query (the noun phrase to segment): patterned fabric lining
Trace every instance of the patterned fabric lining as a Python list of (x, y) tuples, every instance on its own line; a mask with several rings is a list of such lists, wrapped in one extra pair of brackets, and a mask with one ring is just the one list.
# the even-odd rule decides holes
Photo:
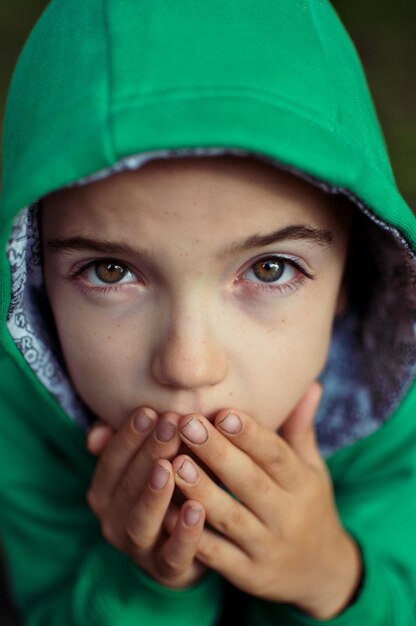
[[(87, 184), (125, 170), (137, 169), (151, 159), (187, 156), (213, 156), (224, 154), (255, 157), (288, 170), (329, 193), (346, 195), (368, 219), (363, 220), (365, 247), (378, 271), (372, 280), (376, 287), (364, 313), (353, 306), (335, 321), (328, 359), (320, 379), (324, 387), (324, 394), (316, 418), (316, 426), (321, 453), (325, 456), (375, 431), (385, 422), (399, 404), (416, 375), (416, 267), (415, 256), (399, 232), (383, 222), (356, 198), (344, 189), (327, 185), (265, 156), (242, 150), (215, 148), (202, 148), (154, 152), (136, 155), (122, 160), (110, 168), (78, 181), (70, 186)], [(39, 202), (21, 210), (15, 219), (7, 250), (12, 276), (12, 294), (7, 323), (8, 329), (18, 348), (38, 378), (70, 417), (86, 431), (94, 418), (76, 393), (66, 373), (44, 287), (38, 222)]]
[(75, 392), (66, 374), (64, 364), (59, 349), (53, 322), (50, 312), (43, 281), (38, 220), (39, 205), (36, 203), (20, 212), (14, 221), (7, 252), (12, 272), (12, 297), (7, 320), (7, 327), (18, 348), (31, 368), (42, 383), (64, 409), (82, 428), (87, 429), (91, 419), (90, 413)]

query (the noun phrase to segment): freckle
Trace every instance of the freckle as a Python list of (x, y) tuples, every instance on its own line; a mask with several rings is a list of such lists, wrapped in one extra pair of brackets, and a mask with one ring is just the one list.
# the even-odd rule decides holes
[[(278, 334), (279, 330), (279, 327), (277, 326), (269, 328), (266, 330), (267, 334), (274, 335)], [(285, 323), (285, 320), (283, 320), (283, 323)]]

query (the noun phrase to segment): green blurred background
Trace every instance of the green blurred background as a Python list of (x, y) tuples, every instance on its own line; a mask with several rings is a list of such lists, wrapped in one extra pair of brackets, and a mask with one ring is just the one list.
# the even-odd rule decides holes
[[(399, 187), (412, 208), (416, 208), (416, 0), (332, 0), (334, 5), (355, 42), (365, 67), (368, 79), (386, 138), (393, 167)], [(0, 0), (0, 118), (2, 119), (7, 88), (13, 66), (26, 36), (48, 0)]]

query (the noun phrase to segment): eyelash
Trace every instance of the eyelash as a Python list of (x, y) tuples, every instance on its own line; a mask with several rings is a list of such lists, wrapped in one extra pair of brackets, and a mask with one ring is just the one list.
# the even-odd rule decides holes
[[(276, 260), (292, 266), (298, 273), (297, 278), (288, 283), (278, 285), (274, 285), (265, 283), (256, 283), (251, 280), (242, 281), (250, 283), (249, 289), (259, 293), (276, 293), (285, 294), (295, 291), (305, 284), (307, 279), (313, 280), (314, 276), (307, 271), (297, 260), (280, 255), (272, 254), (254, 260), (248, 268), (243, 272), (243, 276), (247, 274), (257, 263)], [(134, 275), (126, 263), (113, 258), (100, 258), (88, 262), (65, 277), (68, 280), (76, 283), (81, 290), (100, 295), (106, 295), (110, 293), (118, 293), (126, 285), (131, 285), (131, 282), (123, 282), (110, 284), (103, 286), (88, 286), (79, 280), (84, 272), (98, 264), (106, 262), (116, 264), (125, 268)]]

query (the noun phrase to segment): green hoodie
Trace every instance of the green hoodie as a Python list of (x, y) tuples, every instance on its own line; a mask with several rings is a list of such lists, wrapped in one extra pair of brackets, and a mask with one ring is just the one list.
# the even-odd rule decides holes
[[(416, 504), (415, 267), (416, 221), (397, 190), (358, 56), (327, 0), (53, 0), (35, 27), (19, 59), (9, 93), (4, 129), (3, 186), (0, 209), (1, 256), (0, 277), (0, 525), (12, 596), (24, 623), (30, 626), (127, 626), (150, 625), (207, 626), (216, 624), (222, 611), (225, 581), (212, 571), (187, 590), (171, 590), (150, 579), (124, 554), (107, 544), (85, 497), (97, 461), (86, 451), (85, 434), (91, 418), (67, 379), (46, 324), (42, 272), (36, 221), (38, 201), (47, 193), (72, 184), (84, 184), (117, 171), (137, 168), (148, 159), (193, 154), (251, 154), (298, 174), (330, 193), (347, 195), (361, 217), (359, 270), (371, 268), (363, 305), (363, 293), (335, 325), (327, 363), (322, 374), (324, 394), (317, 417), (318, 441), (332, 478), (338, 510), (345, 528), (354, 536), (362, 552), (364, 573), (360, 588), (350, 607), (327, 624), (342, 626), (408, 626), (416, 621)], [(319, 623), (291, 606), (249, 598), (241, 623), (255, 626), (292, 626)]]

